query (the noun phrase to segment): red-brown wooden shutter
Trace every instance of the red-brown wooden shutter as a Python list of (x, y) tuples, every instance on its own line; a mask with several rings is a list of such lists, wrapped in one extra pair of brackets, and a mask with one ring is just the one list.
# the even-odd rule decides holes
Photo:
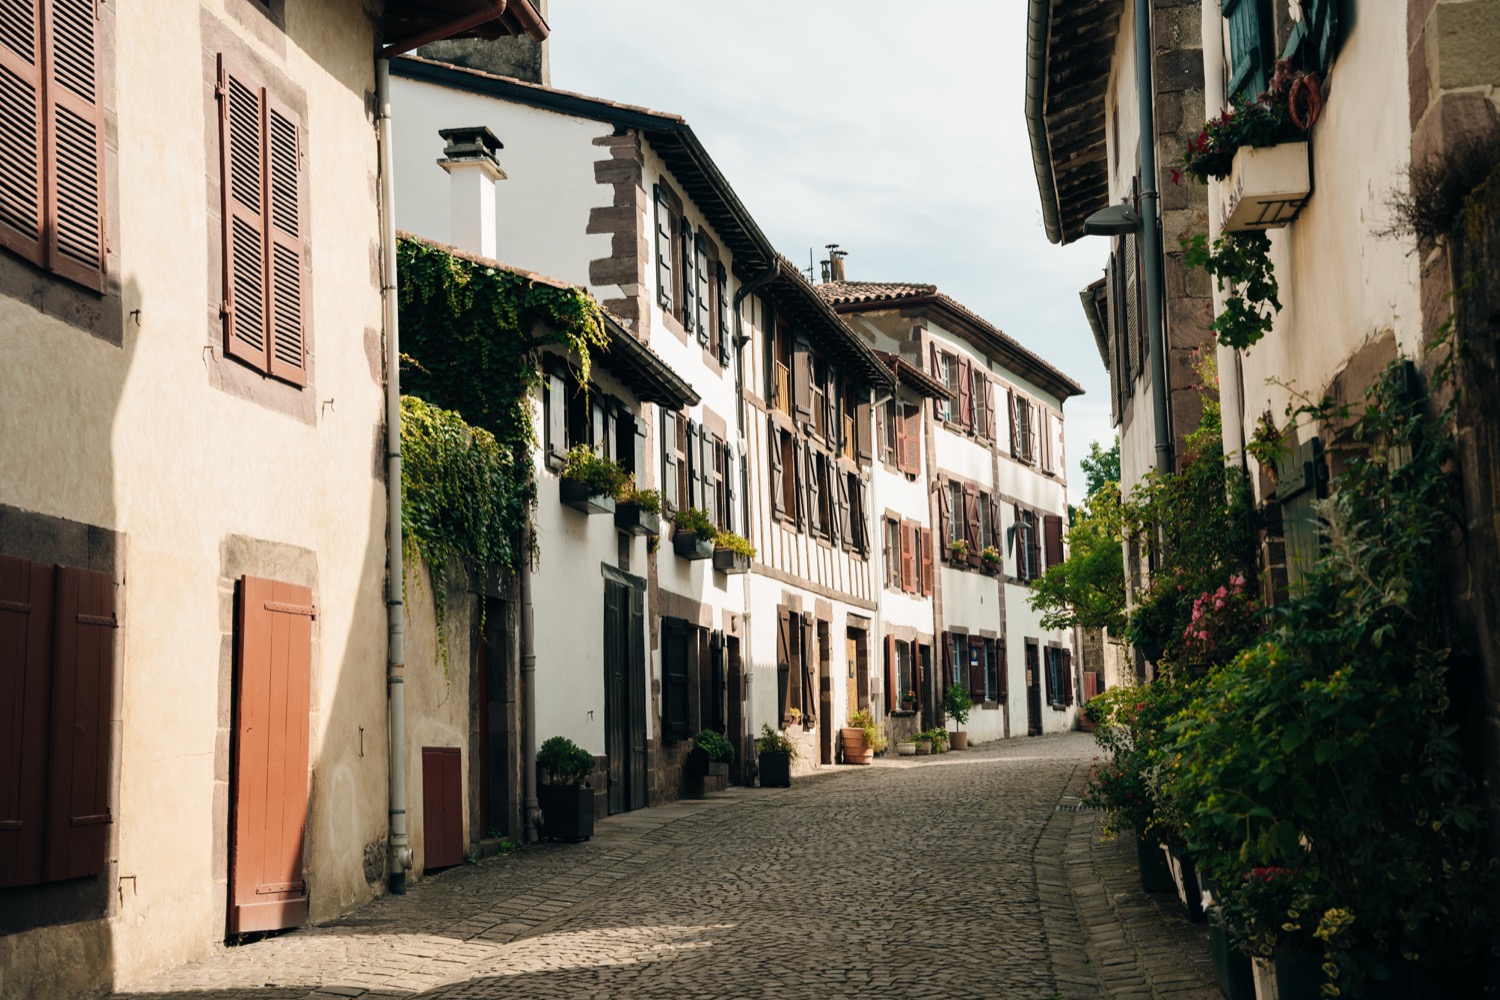
[(814, 629), (811, 617), (807, 612), (801, 618), (798, 648), (801, 662), (802, 680), (801, 691), (803, 718), (803, 725), (807, 726), (816, 721), (819, 695), (819, 684), (817, 674), (817, 662), (813, 639)]
[(981, 538), (979, 519), (979, 497), (977, 487), (973, 484), (967, 484), (963, 487), (965, 535), (968, 545), (967, 561), (972, 565), (980, 565)]
[(1042, 649), (1039, 653), (1040, 667), (1044, 676), (1046, 700), (1048, 704), (1055, 704), (1059, 702), (1058, 694), (1055, 689), (1051, 660), (1051, 649)]
[(109, 784), (115, 616), (113, 582), (107, 574), (59, 566), (56, 572), (56, 589), (47, 821), (46, 876), (51, 881), (98, 874), (104, 870), (107, 827), (110, 822)]
[(973, 430), (972, 364), (968, 358), (962, 358), (958, 364), (958, 382), (959, 390), (958, 399), (959, 421), (965, 430)]
[(884, 642), (885, 650), (886, 680), (886, 706), (888, 712), (896, 711), (899, 705), (900, 693), (898, 689), (895, 649), (895, 641), (893, 636), (887, 635)]
[(906, 592), (914, 592), (917, 588), (916, 572), (915, 535), (915, 525), (910, 522), (901, 522), (901, 589)]
[(996, 419), (994, 383), (991, 379), (985, 378), (983, 386), (985, 397), (986, 426), (984, 433), (991, 442), (995, 442), (995, 423)]
[(792, 669), (790, 611), (784, 608), (778, 608), (777, 657), (779, 714), (782, 726), (789, 724), (791, 720), (790, 710), (792, 706), (791, 691)]
[(307, 816), (312, 607), (312, 592), (306, 587), (246, 576), (241, 583), (238, 623), (238, 694), (235, 723), (234, 785), (230, 931), (234, 934), (299, 926), (307, 916), (308, 894), (302, 865)]
[(43, 881), (49, 717), (48, 710), (52, 671), (54, 567), (0, 555), (0, 887), (34, 884)]
[(460, 749), (455, 747), (423, 747), (421, 752), (424, 850), (424, 871), (454, 866), (463, 863), (462, 811), (462, 774)]
[(905, 409), (904, 418), (907, 424), (905, 432), (906, 464), (906, 471), (911, 475), (916, 476), (921, 474), (921, 455), (920, 451), (921, 435), (921, 412), (920, 407), (914, 406)]
[(996, 658), (998, 681), (998, 696), (1000, 701), (1006, 701), (1008, 697), (1008, 668), (1006, 660), (1006, 648), (1003, 640), (999, 640), (994, 645), (994, 654)]
[(1010, 424), (1010, 450), (1013, 458), (1020, 458), (1020, 438), (1017, 420), (1017, 403), (1014, 390), (1007, 389)]
[(933, 591), (933, 544), (932, 533), (930, 529), (921, 529), (919, 536), (921, 540), (920, 593), (924, 595), (931, 595)]
[(300, 186), (300, 119), (295, 112), (273, 96), (268, 96), (266, 103), (267, 230), (270, 253), (268, 282), (270, 311), (269, 334), (270, 338), (269, 371), (271, 375), (300, 386), (306, 384), (306, 354), (304, 332), (304, 294)]
[(794, 414), (799, 421), (811, 422), (813, 418), (811, 389), (812, 379), (812, 370), (811, 357), (806, 345), (798, 342), (793, 347), (793, 369), (791, 373)]
[(858, 403), (854, 406), (855, 438), (855, 449), (857, 460), (862, 464), (868, 463), (872, 460), (874, 452), (873, 445), (873, 436), (872, 409), (870, 403), (867, 401)]
[(103, 220), (104, 132), (101, 91), (97, 69), (98, 20), (95, 0), (45, 0), (46, 129), (48, 154), (45, 210), (48, 264), (55, 273), (100, 291), (104, 289), (105, 249)]
[(1047, 567), (1055, 566), (1063, 561), (1063, 547), (1062, 520), (1061, 516), (1048, 514), (1043, 517)]
[(1062, 672), (1064, 680), (1064, 703), (1071, 706), (1074, 702), (1073, 679), (1071, 665), (1071, 650), (1062, 650), (1060, 654), (1062, 665)]
[[(985, 695), (986, 687), (984, 653), (984, 640), (980, 637), (971, 637), (968, 643), (964, 648), (964, 653), (970, 657), (970, 667), (968, 681), (971, 698), (976, 704), (983, 703), (986, 699)], [(974, 661), (973, 650), (979, 649), (979, 665), (977, 670), (973, 668)]]
[(904, 411), (904, 406), (892, 403), (897, 407), (895, 419), (893, 420), (895, 436), (894, 447), (894, 459), (897, 470), (903, 473), (909, 473), (914, 471), (908, 465), (907, 439), (908, 429)]
[[(942, 378), (940, 362), (940, 353), (936, 342), (929, 342), (930, 360), (930, 371), (933, 378), (941, 382)], [(933, 417), (939, 421), (944, 417), (944, 407), (947, 400), (943, 397), (934, 397), (932, 404)]]
[(952, 559), (950, 520), (953, 515), (951, 508), (951, 497), (948, 481), (940, 478), (938, 482), (939, 543), (942, 547), (941, 559), (948, 560)]
[(44, 165), (42, 59), (43, 44), (39, 0), (0, 0), (0, 179), (0, 244), (39, 266), (43, 264)]
[(219, 79), (224, 290), (225, 353), (260, 370), (268, 370), (268, 340), (266, 331), (269, 312), (266, 278), (264, 92), (259, 82), (221, 53), (219, 57)]

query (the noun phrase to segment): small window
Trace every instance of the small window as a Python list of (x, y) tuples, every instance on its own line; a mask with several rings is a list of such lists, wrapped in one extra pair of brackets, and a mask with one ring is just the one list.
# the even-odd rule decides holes
[(974, 416), (974, 427), (977, 435), (983, 437), (988, 435), (989, 418), (988, 411), (988, 381), (985, 375), (976, 368), (972, 373), (972, 393)]
[(893, 518), (885, 518), (885, 553), (886, 585), (888, 589), (901, 590), (901, 522)]
[(980, 491), (979, 496), (978, 521), (980, 546), (981, 550), (994, 545), (994, 538), (993, 527), (990, 521), (989, 513), (990, 509), (990, 494)]
[(898, 416), (898, 405), (894, 399), (890, 399), (885, 402), (882, 411), (883, 428), (882, 451), (882, 460), (889, 465), (899, 466), (901, 462), (901, 457), (898, 451), (898, 439), (900, 434), (901, 426)]
[(903, 709), (910, 710), (915, 707), (917, 696), (917, 686), (912, 655), (912, 644), (898, 639), (894, 644), (896, 659), (896, 676), (898, 697)]
[(960, 633), (950, 634), (950, 648), (949, 652), (953, 675), (953, 685), (972, 690), (973, 686), (970, 682), (969, 660), (970, 656), (967, 636)]
[(943, 352), (940, 356), (940, 378), (948, 389), (951, 397), (941, 404), (942, 416), (945, 421), (951, 421), (957, 418), (956, 406), (960, 395), (958, 383), (958, 372), (959, 368), (955, 356)]
[(1027, 400), (1017, 400), (1014, 415), (1017, 427), (1017, 438), (1019, 450), (1019, 457), (1021, 461), (1029, 463), (1035, 461), (1034, 440), (1031, 405)]
[(785, 515), (792, 518), (798, 517), (797, 485), (802, 473), (797, 467), (797, 453), (793, 438), (790, 433), (784, 431), (779, 433), (782, 462), (782, 496)]
[(967, 541), (965, 503), (963, 485), (956, 481), (950, 480), (947, 484), (950, 500), (950, 509), (952, 514), (949, 518), (949, 534), (946, 541), (951, 542), (961, 540)]

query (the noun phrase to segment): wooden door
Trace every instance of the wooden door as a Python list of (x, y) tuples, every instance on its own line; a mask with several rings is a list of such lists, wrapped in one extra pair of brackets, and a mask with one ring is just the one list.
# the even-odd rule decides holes
[(608, 812), (612, 815), (628, 809), (630, 771), (630, 721), (628, 695), (629, 687), (626, 630), (629, 588), (613, 581), (606, 581), (604, 587), (604, 620), (603, 645), (605, 751), (607, 760), (608, 786)]
[(230, 933), (237, 934), (299, 926), (307, 917), (308, 894), (302, 865), (308, 806), (308, 756), (312, 619), (315, 614), (311, 591), (305, 587), (247, 576), (241, 580), (237, 627), (238, 642), (234, 700), (235, 718), (233, 760)]
[(1041, 688), (1042, 679), (1040, 675), (1038, 648), (1034, 643), (1028, 642), (1025, 647), (1026, 687), (1028, 732), (1029, 736), (1041, 735), (1042, 731)]
[(744, 704), (745, 695), (742, 658), (739, 637), (726, 637), (727, 655), (727, 736), (735, 749), (735, 756), (730, 766), (731, 780), (738, 784), (745, 784), (745, 763), (753, 755), (746, 738)]
[(462, 798), (462, 767), (460, 750), (456, 747), (422, 747), (422, 787), (424, 850), (423, 871), (431, 871), (461, 864), (463, 859)]
[(628, 806), (631, 810), (645, 808), (647, 804), (647, 780), (646, 761), (647, 739), (647, 682), (645, 648), (644, 607), (644, 588), (633, 586), (630, 590), (630, 612), (626, 629), (628, 670), (626, 690), (629, 725), (629, 795)]
[(489, 600), (487, 604), (485, 629), (480, 638), (476, 667), (477, 685), (475, 695), (479, 728), (477, 747), (478, 768), (479, 834), (488, 838), (490, 831), (511, 836), (510, 767), (511, 755), (510, 690), (505, 622), (508, 621), (503, 602)]
[(860, 687), (858, 673), (858, 644), (854, 633), (851, 629), (846, 636), (845, 649), (846, 671), (846, 718), (863, 707), (860, 696)]

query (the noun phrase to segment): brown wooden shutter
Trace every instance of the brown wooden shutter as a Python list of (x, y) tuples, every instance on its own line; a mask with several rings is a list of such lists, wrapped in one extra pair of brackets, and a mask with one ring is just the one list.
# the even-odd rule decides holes
[(98, 874), (104, 870), (107, 826), (110, 822), (109, 784), (115, 616), (113, 581), (106, 574), (59, 566), (56, 572), (56, 587), (46, 861), (46, 877), (53, 881)]
[(269, 374), (300, 386), (306, 384), (306, 349), (304, 333), (304, 288), (300, 188), (300, 117), (273, 95), (267, 98), (267, 226), (270, 257), (269, 264), (270, 343)]
[(1003, 640), (997, 640), (994, 645), (994, 654), (997, 667), (997, 687), (999, 700), (1003, 702), (1008, 699), (1008, 683), (1009, 675), (1006, 660), (1006, 648)]
[(46, 0), (45, 32), (47, 168), (45, 210), (48, 264), (55, 273), (102, 292), (104, 288), (105, 254), (103, 197), (104, 183), (104, 126), (97, 54), (98, 19), (95, 0)]
[(798, 646), (801, 663), (803, 682), (801, 688), (803, 719), (803, 725), (807, 726), (816, 721), (819, 695), (819, 686), (816, 674), (817, 666), (816, 652), (813, 639), (814, 631), (811, 616), (805, 613), (801, 620), (800, 640)]
[(991, 494), (989, 498), (988, 510), (981, 513), (989, 518), (990, 528), (989, 535), (996, 549), (1003, 552), (1002, 529), (999, 502), (995, 495)]
[(822, 521), (821, 496), (821, 485), (818, 474), (818, 455), (814, 448), (805, 445), (804, 452), (806, 459), (805, 465), (806, 471), (808, 524), (810, 532), (817, 534), (825, 532), (827, 527)]
[(1048, 567), (1057, 565), (1063, 561), (1063, 545), (1062, 522), (1061, 516), (1049, 514), (1043, 516), (1043, 521), (1045, 541), (1046, 561)]
[(897, 470), (903, 473), (908, 473), (912, 472), (908, 465), (907, 442), (907, 423), (905, 418), (904, 407), (900, 407), (893, 422), (895, 435), (894, 448), (895, 453), (894, 459)]
[(931, 529), (919, 529), (917, 535), (919, 552), (918, 581), (918, 592), (922, 595), (931, 595), (933, 591), (933, 541)]
[[(984, 640), (980, 637), (971, 637), (968, 644), (964, 650), (966, 655), (970, 656), (971, 669), (969, 670), (968, 683), (971, 699), (977, 704), (983, 703), (986, 699), (986, 686), (984, 652)], [(976, 648), (979, 652), (979, 666), (977, 670), (972, 668), (973, 660), (973, 652)]]
[(297, 926), (307, 918), (308, 894), (303, 872), (303, 850), (307, 817), (312, 608), (312, 592), (306, 587), (246, 576), (241, 582), (238, 627), (238, 695), (235, 717), (234, 789), (230, 932), (243, 933)]
[(688, 623), (684, 618), (664, 617), (661, 622), (663, 634), (662, 650), (663, 692), (663, 739), (668, 742), (685, 739), (689, 736), (688, 711), (689, 646), (694, 644)]
[(791, 630), (790, 611), (784, 608), (778, 608), (777, 629), (777, 662), (779, 715), (782, 727), (790, 723), (792, 662), (791, 651)]
[(773, 421), (769, 421), (768, 430), (766, 439), (770, 470), (770, 497), (773, 516), (783, 517), (787, 515), (784, 488), (784, 471), (781, 444), (781, 435)]
[(4, 0), (0, 5), (4, 24), (0, 29), (0, 179), (0, 244), (39, 266), (43, 264), (44, 152), (42, 57), (43, 47), (39, 0)]
[(424, 851), (423, 864), (426, 871), (454, 866), (463, 863), (462, 808), (462, 770), (460, 749), (455, 747), (423, 747), (421, 751)]
[(53, 658), (53, 609), (56, 595), (53, 566), (0, 555), (0, 721), (0, 864), (0, 888), (42, 882), (46, 824), (49, 705)]
[(939, 479), (938, 484), (939, 542), (941, 549), (941, 558), (945, 560), (951, 559), (951, 552), (950, 541), (951, 537), (950, 522), (953, 515), (951, 508), (951, 497), (947, 479)]
[(958, 412), (959, 422), (965, 430), (973, 431), (973, 401), (972, 364), (968, 358), (961, 358), (958, 363)]
[(906, 592), (915, 592), (916, 585), (915, 526), (910, 522), (903, 521), (900, 526), (901, 550), (900, 554), (901, 564), (901, 589)]
[(977, 487), (973, 484), (965, 484), (963, 489), (965, 536), (968, 546), (967, 561), (972, 565), (978, 565), (980, 561), (980, 546), (981, 538), (979, 520), (979, 500)]
[(1073, 678), (1071, 666), (1071, 650), (1062, 650), (1059, 654), (1062, 665), (1062, 673), (1064, 681), (1064, 703), (1071, 706), (1074, 701)]
[(866, 401), (856, 404), (854, 409), (855, 435), (855, 449), (858, 462), (864, 464), (871, 462), (874, 454), (873, 439), (874, 426), (871, 403)]
[(794, 415), (801, 422), (811, 422), (813, 418), (811, 382), (811, 356), (805, 343), (797, 342), (793, 348), (793, 369), (791, 373)]
[(886, 675), (886, 707), (888, 712), (896, 711), (900, 703), (900, 693), (898, 689), (894, 636), (888, 635), (884, 639)]
[(1058, 703), (1058, 694), (1055, 689), (1051, 659), (1051, 650), (1044, 648), (1038, 651), (1039, 665), (1044, 677), (1045, 691), (1046, 700), (1049, 705)]
[(1010, 424), (1010, 450), (1013, 458), (1020, 458), (1020, 438), (1017, 414), (1017, 403), (1014, 390), (1008, 389), (1007, 393)]
[(986, 422), (985, 435), (992, 442), (996, 441), (995, 434), (996, 419), (995, 408), (995, 385), (991, 379), (985, 378), (984, 383)]
[(807, 449), (800, 438), (792, 434), (793, 452), (793, 510), (798, 531), (804, 530), (809, 523), (807, 509), (809, 496), (806, 481), (806, 468), (803, 461), (803, 454)]
[(913, 476), (919, 476), (921, 472), (921, 412), (920, 407), (913, 406), (905, 410), (904, 418), (907, 423), (905, 437), (906, 459), (906, 471)]
[[(936, 342), (929, 342), (930, 369), (932, 377), (941, 382), (942, 378), (940, 362), (940, 353)], [(947, 400), (942, 397), (935, 397), (932, 402), (932, 411), (934, 419), (941, 420), (944, 415), (944, 407)]]
[(265, 372), (268, 366), (266, 265), (264, 127), (265, 118), (264, 93), (260, 83), (222, 54), (219, 58), (219, 93), (220, 105), (225, 339), (225, 353)]
[(853, 540), (850, 498), (848, 488), (848, 478), (838, 467), (836, 463), (831, 463), (832, 475), (836, 485), (836, 503), (833, 529), (833, 533), (838, 543), (847, 549)]

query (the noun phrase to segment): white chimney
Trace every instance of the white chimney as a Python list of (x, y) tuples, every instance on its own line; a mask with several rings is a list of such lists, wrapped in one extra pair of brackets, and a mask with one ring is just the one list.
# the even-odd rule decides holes
[(487, 127), (476, 126), (440, 130), (439, 134), (446, 142), (443, 158), (436, 161), (450, 174), (451, 243), (458, 249), (492, 259), (496, 257), (496, 228), (495, 183), (506, 178), (495, 153), (504, 146)]

